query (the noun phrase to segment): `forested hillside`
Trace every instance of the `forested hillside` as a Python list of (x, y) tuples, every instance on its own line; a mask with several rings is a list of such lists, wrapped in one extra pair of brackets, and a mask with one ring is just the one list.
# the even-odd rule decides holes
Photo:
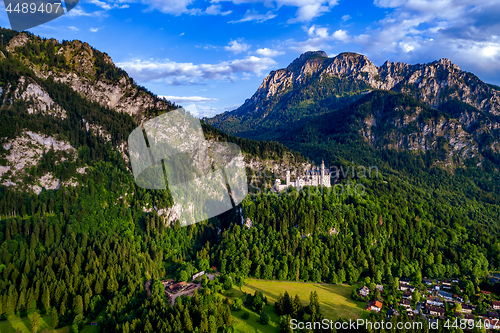
[[(140, 87), (106, 55), (79, 41), (58, 42), (3, 29), (7, 45), (0, 47), (0, 103), (0, 324), (7, 327), (12, 317), (30, 317), (32, 332), (41, 330), (41, 318), (50, 318), (50, 329), (64, 328), (76, 333), (94, 321), (98, 332), (234, 332), (233, 319), (239, 305), (227, 292), (235, 285), (242, 286), (245, 278), (350, 284), (369, 278), (378, 283), (392, 284), (399, 277), (460, 277), (468, 287), (471, 299), (491, 271), (500, 269), (498, 174), (494, 151), (485, 159), (489, 140), (482, 141), (481, 156), (453, 161), (451, 169), (434, 163), (449, 152), (446, 143), (420, 154), (409, 153), (407, 147), (380, 149), (386, 139), (399, 136), (406, 130), (393, 126), (389, 135), (370, 145), (358, 134), (374, 109), (377, 117), (404, 116), (419, 107), (421, 123), (434, 119), (451, 119), (457, 109), (452, 105), (438, 112), (401, 93), (374, 92), (367, 94), (331, 98), (317, 114), (297, 113), (289, 116), (304, 120), (280, 132), (280, 143), (237, 138), (203, 122), (204, 135), (208, 141), (229, 141), (238, 144), (244, 152), (251, 192), (242, 204), (223, 214), (196, 224), (181, 228), (168, 190), (145, 190), (137, 186), (131, 173), (126, 141), (129, 133), (143, 122), (177, 107)], [(278, 168), (310, 165), (309, 159), (348, 168), (375, 166), (374, 173), (342, 172), (335, 187), (324, 189), (313, 187), (276, 193), (266, 190), (274, 181)], [(177, 297), (174, 306), (168, 303), (161, 280), (189, 281), (198, 271), (210, 271), (212, 279), (203, 278), (192, 297)], [(340, 93), (367, 88), (361, 82), (339, 87), (334, 79), (329, 83)], [(330, 112), (331, 101), (341, 111), (333, 116)], [(109, 99), (110, 91), (118, 91), (117, 98)], [(244, 305), (252, 310), (253, 297)], [(404, 103), (409, 109), (394, 110)], [(377, 108), (378, 104), (392, 105), (388, 108)], [(277, 315), (289, 315), (278, 310)]]

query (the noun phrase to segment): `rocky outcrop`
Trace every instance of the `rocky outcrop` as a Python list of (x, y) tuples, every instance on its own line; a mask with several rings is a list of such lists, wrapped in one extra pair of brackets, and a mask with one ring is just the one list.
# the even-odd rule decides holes
[(20, 33), (22, 34), (19, 34), (10, 40), (10, 41), (6, 47), (7, 51), (10, 52), (14, 51), (16, 47), (21, 46), (25, 46), (29, 39), (28, 36), (24, 33)]
[[(140, 122), (147, 120), (149, 109), (156, 108), (160, 110), (172, 109), (172, 103), (157, 97), (136, 85), (126, 72), (116, 69), (121, 73), (118, 79), (110, 79), (97, 73), (96, 58), (98, 54), (110, 68), (117, 69), (109, 56), (94, 49), (87, 43), (76, 40), (62, 44), (54, 39), (47, 41), (55, 45), (56, 55), (66, 58), (66, 66), (62, 69), (58, 67), (50, 67), (45, 64), (38, 64), (32, 63), (24, 57), (22, 61), (39, 77), (43, 79), (52, 78), (57, 82), (66, 84), (84, 97), (105, 107), (131, 115)], [(21, 33), (12, 39), (6, 48), (10, 52), (15, 53), (18, 46), (24, 46), (27, 42), (38, 43), (44, 42), (38, 37)]]
[(426, 64), (411, 65), (404, 63), (388, 61), (378, 68), (366, 56), (354, 53), (342, 53), (332, 58), (327, 58), (325, 53), (321, 51), (304, 53), (286, 68), (271, 72), (265, 79), (254, 95), (241, 107), (244, 110), (246, 103), (253, 110), (252, 104), (256, 104), (270, 98), (275, 98), (292, 88), (306, 83), (305, 78), (316, 75), (323, 76), (333, 76), (350, 80), (354, 79), (366, 82), (373, 89), (391, 90), (408, 93), (432, 107), (438, 107), (447, 100), (457, 99), (482, 111), (496, 115), (500, 115), (500, 91), (489, 86), (470, 73), (462, 71), (457, 65), (444, 58), (438, 61)]
[(0, 166), (0, 181), (3, 185), (23, 188), (28, 189), (36, 193), (40, 193), (42, 187), (49, 189), (54, 189), (59, 187), (59, 180), (54, 178), (51, 174), (44, 175), (34, 183), (30, 183), (24, 182), (27, 170), (33, 166), (37, 166), (46, 151), (51, 150), (58, 152), (62, 152), (60, 159), (54, 162), (56, 165), (70, 158), (76, 160), (76, 150), (68, 143), (43, 134), (36, 133), (29, 131), (25, 131), (19, 136), (5, 143), (3, 147), (7, 152), (5, 156), (0, 156), (4, 158), (4, 165)]
[(147, 120), (145, 114), (147, 110), (155, 107), (161, 110), (168, 109), (171, 107), (161, 99), (156, 99), (152, 96), (138, 89), (126, 75), (122, 76), (117, 84), (108, 83), (103, 80), (92, 81), (74, 73), (58, 73), (48, 72), (46, 76), (52, 75), (55, 81), (69, 85), (72, 89), (88, 99), (101, 105), (115, 110), (118, 112), (126, 113), (141, 121)]
[(24, 100), (27, 105), (28, 114), (46, 114), (65, 119), (67, 115), (66, 111), (53, 101), (49, 94), (34, 81), (24, 77), (20, 77), (17, 88), (14, 93), (14, 98)]

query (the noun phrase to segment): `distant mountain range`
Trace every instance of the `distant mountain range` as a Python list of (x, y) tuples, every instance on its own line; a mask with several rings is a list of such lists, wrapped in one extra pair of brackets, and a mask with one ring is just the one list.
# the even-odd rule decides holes
[(471, 73), (463, 71), (449, 60), (445, 59), (426, 64), (393, 63), (388, 61), (378, 68), (366, 56), (354, 53), (343, 53), (330, 59), (323, 51), (305, 52), (286, 68), (273, 71), (268, 75), (255, 93), (239, 109), (221, 114), (205, 121), (222, 130), (234, 135), (260, 140), (276, 140), (320, 162), (321, 155), (329, 156), (332, 161), (341, 158), (349, 160), (349, 154), (356, 155), (351, 149), (348, 154), (339, 154), (337, 145), (347, 142), (357, 142), (356, 149), (376, 151), (389, 149), (404, 152), (411, 151), (428, 155), (432, 161), (430, 165), (440, 164), (446, 167), (455, 167), (471, 159), (480, 165), (486, 158), (498, 165), (500, 149), (499, 133), (500, 119), (500, 87), (482, 82), (478, 77)]

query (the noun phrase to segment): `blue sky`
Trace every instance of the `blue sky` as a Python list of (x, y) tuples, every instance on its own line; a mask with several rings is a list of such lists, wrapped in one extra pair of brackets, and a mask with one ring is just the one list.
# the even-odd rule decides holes
[[(115, 63), (126, 70), (135, 80), (155, 93), (185, 106), (195, 107), (200, 116), (211, 116), (237, 107), (253, 94), (269, 71), (285, 67), (303, 52), (310, 50), (324, 50), (330, 57), (345, 51), (363, 53), (379, 67), (387, 60), (411, 63), (425, 63), (447, 57), (462, 69), (474, 73), (485, 82), (500, 85), (500, 1), (440, 0), (360, 0), (224, 0), (80, 0), (79, 5), (67, 14), (29, 31), (42, 37), (72, 40), (79, 39), (110, 55)], [(0, 9), (0, 25), (10, 27), (5, 11)]]

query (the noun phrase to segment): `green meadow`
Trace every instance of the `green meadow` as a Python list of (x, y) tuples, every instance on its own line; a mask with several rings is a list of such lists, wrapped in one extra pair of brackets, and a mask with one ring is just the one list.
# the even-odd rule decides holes
[[(233, 325), (236, 332), (252, 333), (257, 332), (268, 333), (274, 333), (279, 331), (279, 318), (274, 310), (274, 304), (278, 296), (286, 291), (293, 297), (297, 294), (300, 298), (304, 306), (309, 305), (309, 296), (312, 291), (317, 291), (320, 302), (320, 309), (325, 318), (335, 320), (340, 318), (351, 319), (368, 318), (368, 312), (364, 310), (365, 302), (357, 302), (351, 299), (351, 291), (356, 287), (345, 285), (337, 285), (283, 281), (271, 281), (252, 279), (247, 279), (245, 284), (241, 289), (233, 288), (224, 294), (228, 298), (233, 300), (238, 297), (244, 298), (244, 292), (254, 294), (256, 290), (262, 292), (267, 297), (269, 305), (266, 306), (264, 311), (268, 313), (271, 319), (270, 323), (266, 325), (261, 325), (258, 321), (259, 315), (249, 309), (245, 308), (239, 311), (233, 311)], [(246, 320), (241, 317), (247, 311), (251, 316)]]

